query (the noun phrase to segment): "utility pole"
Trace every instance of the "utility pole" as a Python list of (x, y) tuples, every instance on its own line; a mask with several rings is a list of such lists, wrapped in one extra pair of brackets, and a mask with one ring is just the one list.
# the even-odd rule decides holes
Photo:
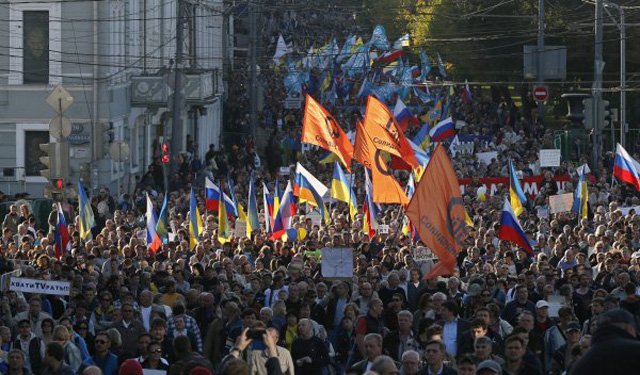
[[(626, 128), (626, 34), (625, 11), (624, 7), (609, 1), (606, 1), (604, 10), (605, 10), (612, 20), (615, 26), (617, 26), (620, 32), (620, 106), (619, 110), (620, 115), (619, 119), (620, 125), (620, 143), (624, 148), (627, 129)], [(609, 6), (616, 8), (619, 12), (620, 18), (619, 23), (608, 10)], [(615, 150), (615, 141), (612, 141), (614, 148)], [(612, 136), (613, 132), (613, 126), (612, 129)]]
[(600, 172), (598, 168), (602, 142), (602, 126), (600, 112), (602, 97), (602, 75), (604, 67), (603, 54), (603, 24), (604, 0), (596, 0), (595, 15), (595, 26), (594, 81), (592, 86), (593, 106), (593, 138), (592, 167), (594, 171)]
[(618, 8), (620, 15), (620, 91), (620, 143), (624, 148), (627, 129), (626, 118), (626, 36), (625, 13), (623, 7), (619, 6)]
[[(536, 70), (537, 86), (542, 87), (544, 83), (543, 57), (544, 49), (544, 29), (545, 19), (544, 4), (544, 0), (539, 0), (539, 4), (538, 25), (537, 48), (537, 59)], [(538, 101), (538, 121), (544, 121), (544, 110), (543, 101)]]
[(257, 32), (257, 14), (259, 7), (258, 0), (254, 0), (249, 3), (250, 40), (249, 61), (250, 83), (249, 87), (250, 107), (250, 121), (251, 133), (253, 136), (255, 142), (257, 122), (257, 55), (258, 51)]
[[(182, 125), (181, 123), (184, 100), (182, 90), (183, 83), (182, 80), (182, 64), (184, 40), (184, 4), (183, 0), (177, 0), (176, 37), (176, 52), (174, 62), (174, 83), (173, 92), (172, 115), (172, 122), (170, 150), (170, 172), (168, 177), (165, 173), (165, 185), (167, 185), (167, 178), (169, 179), (178, 171), (179, 167), (178, 151), (181, 149), (182, 131)], [(166, 126), (165, 128), (165, 136), (167, 135)]]

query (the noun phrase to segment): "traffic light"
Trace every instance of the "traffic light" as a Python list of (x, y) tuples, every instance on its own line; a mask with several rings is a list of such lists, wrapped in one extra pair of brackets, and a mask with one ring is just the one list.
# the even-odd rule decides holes
[(46, 156), (40, 156), (39, 161), (48, 168), (40, 170), (40, 174), (48, 180), (51, 180), (51, 176), (56, 176), (57, 172), (55, 169), (58, 164), (56, 159), (56, 155), (55, 155), (53, 143), (46, 143), (42, 144), (38, 144), (40, 149), (45, 152)]
[(609, 125), (611, 125), (611, 112), (609, 107), (610, 103), (609, 101), (605, 100), (601, 100), (600, 105), (599, 112), (601, 128), (603, 129), (608, 128)]
[(586, 98), (582, 100), (583, 108), (582, 112), (583, 116), (583, 124), (586, 129), (592, 129), (593, 127), (593, 99), (591, 98)]
[(39, 146), (41, 150), (45, 151), (46, 156), (40, 157), (40, 161), (48, 168), (40, 170), (41, 175), (51, 182), (51, 186), (56, 189), (62, 190), (64, 187), (64, 181), (68, 180), (69, 172), (69, 142), (62, 142), (60, 143), (50, 143), (40, 144)]
[(52, 181), (53, 185), (56, 189), (60, 190), (64, 189), (64, 180), (61, 178), (57, 178)]
[(163, 142), (161, 148), (162, 146), (162, 151), (161, 162), (164, 163), (169, 163), (170, 161), (168, 150), (168, 146), (166, 142)]

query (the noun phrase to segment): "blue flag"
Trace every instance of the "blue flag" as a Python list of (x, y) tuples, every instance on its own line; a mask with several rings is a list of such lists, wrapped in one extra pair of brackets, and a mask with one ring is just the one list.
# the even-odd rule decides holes
[(387, 37), (385, 28), (381, 25), (377, 25), (374, 29), (370, 42), (371, 46), (378, 49), (385, 51), (389, 49), (390, 45)]

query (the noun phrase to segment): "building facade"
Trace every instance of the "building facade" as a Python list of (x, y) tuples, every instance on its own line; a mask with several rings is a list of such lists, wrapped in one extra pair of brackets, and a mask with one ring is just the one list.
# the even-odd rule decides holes
[[(49, 133), (50, 122), (57, 113), (45, 100), (57, 85), (62, 85), (73, 98), (73, 103), (63, 114), (71, 120), (71, 133), (63, 140), (69, 143), (69, 174), (65, 183), (76, 184), (81, 177), (86, 187), (96, 188), (108, 185), (114, 193), (119, 181), (125, 192), (133, 192), (135, 175), (143, 174), (154, 157), (160, 153), (160, 144), (171, 136), (172, 116), (173, 80), (177, 60), (183, 79), (183, 102), (179, 123), (182, 128), (179, 150), (170, 150), (172, 157), (187, 150), (189, 139), (196, 141), (190, 150), (204, 156), (210, 143), (218, 146), (222, 124), (223, 0), (171, 0), (39, 1), (9, 0), (0, 6), (0, 20), (5, 23), (4, 33), (0, 33), (0, 99), (0, 188), (5, 194), (27, 192), (39, 198), (51, 183), (39, 171), (46, 168), (39, 158), (48, 154), (38, 146), (55, 140)], [(183, 54), (176, 59), (177, 26), (183, 29)], [(121, 162), (115, 160), (114, 151), (120, 150)]]

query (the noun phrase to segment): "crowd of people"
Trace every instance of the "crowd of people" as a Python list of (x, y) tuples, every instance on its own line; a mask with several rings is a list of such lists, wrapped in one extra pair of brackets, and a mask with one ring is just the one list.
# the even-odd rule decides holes
[[(358, 214), (351, 220), (348, 204), (332, 203), (329, 224), (314, 225), (307, 207), (299, 204), (293, 227), (304, 229), (304, 237), (270, 240), (264, 223), (249, 236), (237, 232), (229, 243), (219, 243), (217, 212), (207, 211), (202, 187), (207, 176), (246, 208), (250, 176), (273, 192), (277, 183), (282, 188), (291, 175), (279, 169), (298, 161), (327, 186), (331, 186), (332, 164), (319, 163), (325, 152), (300, 144), (302, 109), (285, 110), (283, 76), (271, 58), (280, 33), (300, 52), (335, 37), (319, 30), (343, 30), (346, 24), (353, 33), (362, 33), (346, 13), (281, 11), (271, 5), (262, 30), (264, 55), (260, 79), (268, 89), (260, 124), (273, 133), (265, 150), (257, 150), (253, 137), (240, 137), (230, 148), (211, 146), (206, 155), (196, 155), (194, 146), (183, 158), (178, 176), (172, 179), (166, 193), (159, 159), (136, 182), (134, 192), (112, 194), (105, 186), (90, 200), (96, 223), (89, 236), (82, 238), (77, 206), (70, 200), (62, 205), (70, 237), (70, 248), (57, 259), (54, 248), (58, 213), (53, 211), (47, 223), (37, 223), (27, 201), (16, 202), (3, 220), (0, 247), (0, 273), (27, 278), (70, 282), (69, 295), (17, 292), (3, 285), (0, 315), (0, 372), (9, 375), (159, 375), (161, 370), (171, 375), (255, 374), (354, 375), (503, 374), (536, 375), (632, 373), (638, 367), (640, 308), (640, 217), (633, 208), (640, 202), (634, 188), (612, 178), (612, 155), (605, 155), (590, 176), (588, 217), (582, 218), (571, 212), (549, 214), (549, 196), (574, 190), (578, 179), (576, 168), (588, 161), (588, 154), (577, 152), (555, 169), (536, 166), (540, 148), (552, 148), (552, 133), (542, 124), (520, 113), (514, 103), (498, 102), (477, 92), (471, 102), (463, 101), (460, 92), (450, 93), (457, 134), (473, 140), (473, 152), (449, 154), (459, 178), (475, 178), (461, 192), (472, 224), (452, 276), (423, 279), (438, 261), (426, 255), (420, 239), (402, 232), (402, 218), (397, 205), (382, 205), (377, 220), (390, 231), (371, 236), (363, 227), (364, 180), (362, 167), (354, 168)], [(535, 252), (533, 256), (512, 243), (498, 238), (500, 215), (508, 184), (489, 192), (477, 178), (509, 176), (508, 159), (526, 176), (545, 175), (536, 196), (529, 193), (519, 218)], [(148, 250), (145, 226), (146, 196), (150, 196), (158, 212), (167, 194), (170, 233), (156, 253)], [(225, 126), (247, 134), (246, 76), (235, 68), (234, 87), (230, 87)], [(354, 260), (353, 278), (331, 279), (322, 276), (320, 248), (352, 248)], [(365, 102), (356, 95), (326, 106), (346, 131), (352, 130)], [(195, 186), (204, 229), (195, 246), (189, 245), (190, 187)], [(498, 150), (498, 158), (482, 163), (476, 153)], [(396, 169), (395, 175), (403, 186), (410, 172)], [(567, 175), (570, 182), (559, 184), (552, 178)], [(407, 137), (415, 136), (420, 126), (408, 128)], [(406, 103), (414, 109), (420, 105), (415, 98)], [(637, 156), (640, 146), (629, 148)]]

